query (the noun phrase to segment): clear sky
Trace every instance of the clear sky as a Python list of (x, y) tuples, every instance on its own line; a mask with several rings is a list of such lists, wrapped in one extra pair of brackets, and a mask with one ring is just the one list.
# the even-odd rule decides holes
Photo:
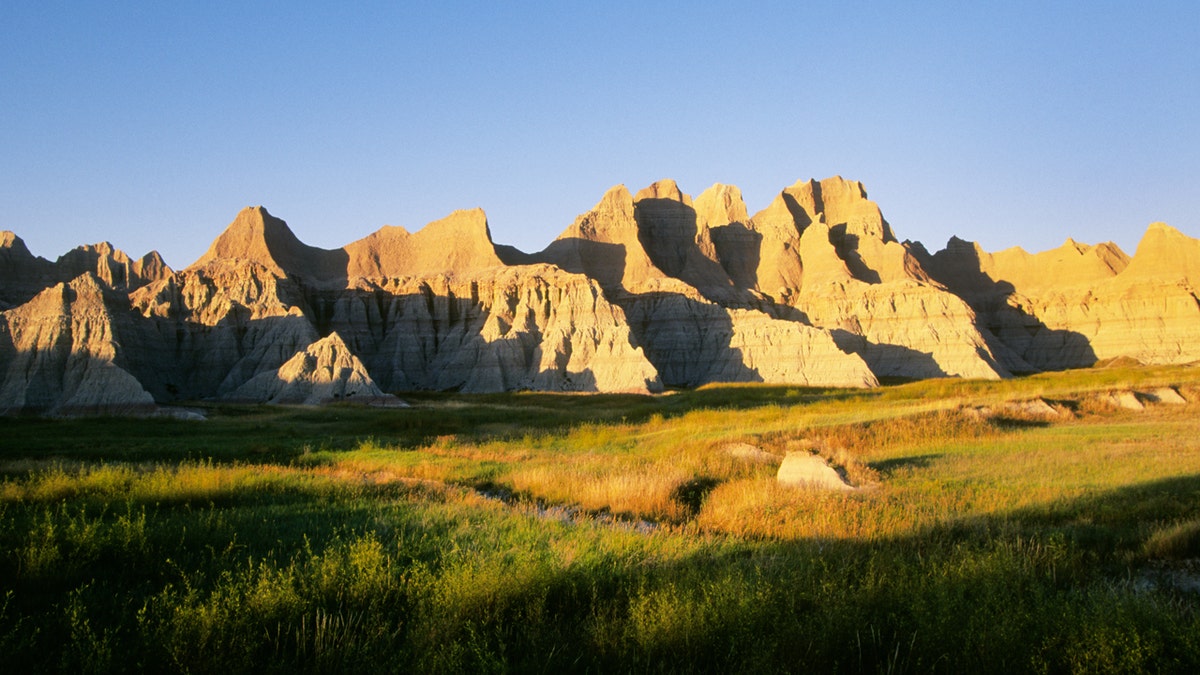
[(52, 259), (77, 245), (107, 240), (135, 256), (156, 247), (176, 269), (192, 263), (244, 205), (263, 204), (309, 244), (334, 249), (390, 223), (414, 230), (459, 208), (484, 207), (495, 241), (540, 250), (616, 183), (634, 190), (669, 176), (694, 196), (716, 181), (740, 186), (753, 214), (794, 181), (836, 175), (863, 181), (898, 235), (939, 250), (953, 233), (996, 251), (1017, 244), (1033, 252), (1057, 246), (1069, 236), (1090, 244), (1111, 239), (1131, 253), (1147, 224), (1160, 219), (1195, 237), (1200, 230), (1200, 2), (834, 2), (830, 3), (498, 2), (73, 2), (7, 0), (0, 4), (0, 229), (15, 230), (36, 254)]

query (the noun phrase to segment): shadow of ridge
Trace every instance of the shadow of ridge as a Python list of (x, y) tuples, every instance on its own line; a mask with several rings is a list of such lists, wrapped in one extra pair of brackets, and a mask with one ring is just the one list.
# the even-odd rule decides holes
[[(1167, 639), (1184, 619), (1193, 635), (1198, 625), (1181, 603), (1154, 605), (1155, 613), (1125, 612), (1145, 596), (1113, 579), (1120, 560), (1113, 546), (1137, 546), (1137, 539), (1126, 534), (1142, 522), (1115, 522), (1117, 533), (1083, 521), (1096, 511), (1124, 515), (1150, 497), (1168, 497), (1181, 514), (1193, 514), (1197, 507), (1183, 497), (1200, 489), (1200, 478), (1193, 476), (1118, 489), (1051, 507), (1036, 507), (964, 520), (882, 540), (827, 539), (733, 540), (672, 556), (644, 555), (637, 563), (602, 569), (581, 565), (563, 566), (540, 575), (520, 576), (492, 606), (478, 634), (440, 633), (440, 640), (472, 645), (517, 670), (547, 665), (556, 670), (622, 670), (666, 662), (682, 670), (724, 671), (809, 669), (823, 672), (897, 669), (942, 672), (1014, 672), (1040, 665), (1060, 672), (1078, 655), (1055, 647), (1116, 632), (1128, 639), (1127, 664), (1147, 666), (1163, 661), (1193, 664), (1200, 658), (1193, 641)], [(596, 620), (624, 635), (637, 626), (638, 640), (595, 641)], [(561, 527), (629, 528), (585, 519)], [(705, 492), (706, 482), (681, 490), (681, 498)], [(549, 612), (527, 613), (530, 603), (555, 609)], [(541, 639), (553, 639), (554, 651), (538, 650)]]
[(639, 294), (624, 293), (616, 297), (616, 303), (624, 310), (635, 345), (641, 347), (646, 357), (658, 372), (664, 387), (689, 388), (715, 382), (763, 382), (758, 370), (745, 365), (741, 350), (731, 346), (733, 335), (733, 320), (728, 310), (716, 304), (669, 292), (651, 292)]
[(944, 371), (931, 354), (900, 345), (871, 342), (861, 335), (842, 328), (833, 328), (830, 332), (836, 345), (844, 352), (859, 355), (877, 377), (896, 381), (947, 377), (948, 373)]
[(944, 453), (930, 453), (919, 455), (901, 457), (873, 462), (869, 462), (868, 466), (886, 477), (898, 471), (906, 469), (921, 469), (929, 467), (936, 461), (944, 457)]
[[(102, 581), (104, 599), (150, 596), (178, 585), (181, 572), (200, 581), (198, 607), (243, 606), (202, 604), (232, 588), (204, 566), (237, 535), (237, 558), (261, 569), (264, 595), (276, 570), (295, 564), (296, 574), (280, 575), (289, 603), (269, 603), (204, 633), (207, 642), (188, 667), (211, 671), (224, 639), (275, 668), (312, 664), (303, 648), (273, 649), (270, 634), (303, 635), (316, 609), (361, 611), (388, 626), (422, 626), (421, 630), (364, 631), (356, 665), (386, 659), (399, 670), (428, 670), (430, 664), (503, 667), (514, 671), (601, 672), (664, 670), (719, 672), (1026, 672), (1066, 672), (1098, 655), (1136, 672), (1167, 664), (1191, 673), (1200, 659), (1200, 626), (1187, 595), (1138, 590), (1120, 554), (1138, 547), (1144, 524), (1196, 517), (1200, 476), (1189, 475), (1101, 491), (1084, 497), (962, 519), (887, 538), (757, 540), (733, 537), (687, 542), (682, 531), (644, 536), (618, 524), (546, 522), (533, 512), (497, 515), (494, 505), (446, 498), (434, 488), (394, 483), (356, 483), (353, 499), (333, 498), (320, 482), (287, 483), (284, 495), (271, 480), (260, 489), (234, 493), (236, 508), (220, 510), (214, 527), (212, 509), (177, 509), (183, 528), (170, 536), (175, 567), (153, 556), (87, 572)], [(303, 550), (314, 562), (346, 560), (348, 579), (370, 581), (368, 598), (359, 592), (323, 597), (320, 585), (304, 585), (308, 559), (292, 555)], [(121, 653), (142, 647), (141, 668), (167, 671), (173, 653), (140, 645), (133, 612), (114, 612), (106, 644)], [(7, 656), (18, 668), (44, 652), (60, 655), (68, 631), (53, 631), (34, 644), (15, 644)], [(385, 558), (383, 576), (346, 555), (355, 541), (378, 544)], [(44, 579), (14, 576), (10, 583), (26, 601), (48, 592)], [(823, 507), (838, 510), (873, 495), (829, 496)], [(510, 516), (536, 522), (538, 527), (516, 526)], [(287, 505), (265, 518), (262, 506)], [(156, 506), (147, 521), (155, 528), (160, 512)], [(75, 600), (85, 606), (94, 595), (80, 594)], [(420, 508), (427, 493), (434, 508)]]
[(528, 255), (527, 260), (531, 262), (552, 264), (568, 272), (584, 275), (598, 282), (608, 295), (621, 289), (626, 265), (626, 252), (625, 245), (594, 241), (586, 239), (570, 237), (556, 240), (541, 252)]
[[(711, 258), (700, 249), (698, 218), (694, 207), (672, 199), (656, 198), (642, 198), (635, 203), (635, 218), (638, 224), (638, 238), (652, 263), (668, 276), (681, 280), (696, 289), (704, 297), (719, 304), (750, 305), (756, 299), (747, 292), (752, 286), (742, 286), (734, 282), (720, 261), (714, 240), (712, 255), (718, 259)], [(758, 254), (754, 251), (755, 262)]]
[(830, 227), (830, 240), (839, 256), (846, 264), (848, 269), (854, 277), (865, 282), (873, 284), (881, 283), (881, 278), (878, 272), (872, 269), (867, 265), (858, 249), (859, 236), (847, 233), (847, 224), (843, 223)]
[(747, 227), (744, 223), (736, 222), (711, 228), (710, 232), (719, 263), (739, 290), (751, 290), (758, 286), (758, 268), (761, 262), (761, 254), (762, 234)]

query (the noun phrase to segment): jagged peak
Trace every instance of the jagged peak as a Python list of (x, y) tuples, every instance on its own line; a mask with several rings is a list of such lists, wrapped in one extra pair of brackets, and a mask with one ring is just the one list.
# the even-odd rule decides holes
[(693, 204), (690, 196), (680, 190), (677, 184), (673, 179), (668, 178), (657, 181), (637, 192), (633, 199), (635, 203), (647, 199), (664, 199), (679, 202), (689, 206)]
[(1001, 256), (1007, 256), (1025, 258), (1031, 257), (1033, 254), (1029, 253), (1026, 249), (1018, 245), (1016, 245), (997, 252), (992, 255)]
[(284, 220), (272, 216), (263, 206), (244, 207), (228, 227), (216, 239), (205, 254), (187, 269), (201, 268), (217, 260), (252, 262), (261, 265), (279, 278), (291, 274), (318, 279), (333, 279), (346, 276), (345, 252), (328, 250), (306, 245), (297, 238)]
[(385, 226), (371, 235), (346, 246), (340, 251), (345, 255), (347, 276), (368, 278), (379, 277), (392, 278), (412, 275), (466, 272), (504, 265), (491, 236), (486, 216), (482, 209), (456, 210), (444, 218), (430, 223), (413, 233), (400, 226)]
[(952, 235), (943, 250), (948, 253), (968, 252), (985, 253), (981, 245), (973, 241), (963, 239), (955, 235)]
[(342, 338), (337, 331), (332, 331), (329, 335), (313, 343), (313, 345), (326, 344), (333, 346), (341, 350), (349, 351), (349, 349)]
[(1147, 229), (1139, 245), (1139, 251), (1142, 243), (1158, 244), (1160, 241), (1171, 240), (1181, 241), (1190, 240), (1195, 241), (1183, 233), (1179, 230), (1161, 221), (1157, 221), (1148, 225)]
[(24, 241), (14, 232), (8, 230), (0, 231), (0, 248), (9, 249), (23, 252), (32, 256)]
[(1094, 256), (1116, 273), (1122, 272), (1129, 263), (1132, 258), (1113, 242), (1102, 242), (1091, 247), (1086, 255)]
[(151, 250), (136, 261), (144, 266), (153, 265), (169, 269), (165, 261), (157, 250)]
[(284, 221), (272, 216), (264, 206), (244, 206), (222, 233), (217, 237), (203, 256), (189, 267), (194, 268), (200, 267), (214, 260), (223, 258), (245, 260), (257, 262), (277, 272), (284, 272), (276, 257), (277, 250), (293, 248), (301, 244)]
[(108, 241), (102, 241), (97, 243), (88, 245), (81, 245), (59, 257), (58, 261), (61, 263), (75, 256), (86, 256), (90, 255), (102, 258), (109, 258), (119, 263), (130, 263), (131, 259), (125, 252), (120, 249), (115, 247)]
[(1065, 251), (1068, 250), (1073, 250), (1078, 253), (1083, 254), (1090, 250), (1092, 246), (1085, 243), (1078, 242), (1071, 237), (1067, 237), (1060, 249)]
[(1149, 225), (1128, 265), (1120, 276), (1126, 278), (1143, 277), (1154, 277), (1166, 280), (1170, 278), (1184, 278), (1194, 285), (1200, 285), (1200, 239), (1193, 238), (1162, 222), (1154, 222)]
[(618, 184), (608, 189), (601, 198), (592, 211), (618, 211), (632, 213), (634, 200), (633, 196), (624, 184)]
[(404, 226), (390, 225), (384, 225), (366, 238), (368, 239), (373, 237), (383, 239), (396, 237), (401, 238), (405, 238), (412, 235)]
[(441, 237), (450, 236), (469, 239), (482, 238), (489, 245), (493, 244), (486, 215), (482, 209), (477, 207), (473, 209), (457, 210), (443, 218), (428, 224), (416, 232), (413, 236), (434, 236)]
[(102, 293), (103, 285), (101, 280), (92, 271), (85, 271), (72, 279), (66, 284), (69, 288), (77, 292), (81, 291), (98, 294)]
[(618, 184), (608, 189), (593, 208), (577, 217), (574, 223), (561, 233), (555, 241), (575, 239), (614, 243), (632, 237), (636, 238), (637, 226), (634, 216), (635, 206), (633, 196), (624, 184)]
[(693, 202), (699, 220), (708, 226), (713, 227), (734, 223), (747, 223), (749, 219), (746, 206), (741, 192), (737, 186), (719, 183), (715, 183), (699, 194)]

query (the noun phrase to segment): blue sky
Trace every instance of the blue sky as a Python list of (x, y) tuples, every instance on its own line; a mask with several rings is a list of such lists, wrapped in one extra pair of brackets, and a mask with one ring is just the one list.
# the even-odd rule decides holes
[(176, 269), (192, 263), (244, 205), (263, 204), (311, 245), (336, 248), (390, 223), (413, 230), (458, 208), (484, 207), (495, 239), (529, 250), (541, 249), (617, 182), (635, 189), (669, 176), (694, 196), (716, 181), (740, 185), (753, 213), (796, 180), (836, 175), (862, 180), (899, 236), (939, 249), (953, 233), (997, 250), (1018, 244), (1033, 252), (1057, 246), (1069, 236), (1088, 243), (1113, 240), (1131, 253), (1147, 224), (1158, 219), (1200, 237), (1200, 2), (760, 3), (555, 3), (46, 2), (0, 4), (0, 229), (16, 230), (35, 253), (52, 259), (78, 244), (108, 240), (136, 256), (156, 247)]

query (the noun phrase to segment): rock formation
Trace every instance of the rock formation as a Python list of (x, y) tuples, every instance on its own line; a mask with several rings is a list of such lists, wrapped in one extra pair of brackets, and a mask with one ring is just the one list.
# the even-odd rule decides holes
[(7, 412), (114, 413), (152, 409), (156, 403), (217, 399), (309, 403), (375, 399), (389, 392), (423, 389), (487, 392), (519, 390), (644, 392), (737, 381), (837, 386), (875, 386), (881, 378), (967, 377), (987, 378), (1129, 358), (1148, 364), (1200, 361), (1200, 242), (1162, 224), (1152, 225), (1132, 258), (1110, 243), (1088, 245), (1069, 240), (1059, 249), (1033, 254), (1016, 248), (991, 254), (957, 237), (933, 255), (918, 243), (900, 242), (861, 184), (836, 177), (799, 182), (781, 191), (768, 207), (751, 216), (737, 187), (717, 183), (694, 199), (668, 179), (634, 192), (615, 186), (543, 251), (528, 253), (494, 243), (482, 210), (457, 211), (414, 232), (390, 225), (334, 251), (308, 246), (261, 206), (244, 209), (193, 265), (175, 273), (153, 252), (136, 260), (106, 243), (80, 247), (51, 262), (33, 255), (15, 233), (0, 232), (0, 410)]
[(533, 258), (594, 278), (609, 298), (626, 312), (634, 340), (643, 350), (666, 386), (689, 387), (712, 382), (768, 382), (847, 386), (872, 386), (878, 381), (862, 359), (839, 348), (832, 334), (801, 322), (779, 318), (773, 307), (753, 289), (737, 287), (722, 265), (708, 218), (722, 219), (720, 213), (744, 214), (730, 192), (705, 197), (706, 220), (700, 220), (689, 196), (680, 192), (674, 181), (660, 181), (632, 196), (622, 185), (611, 189), (591, 211), (583, 215), (552, 244)]
[(788, 451), (777, 472), (777, 482), (784, 486), (834, 491), (853, 491), (857, 488), (850, 485), (837, 470), (830, 466), (822, 456), (803, 451)]
[(118, 322), (110, 310), (100, 281), (89, 272), (68, 283), (59, 283), (43, 291), (19, 307), (0, 314), (0, 373), (4, 374), (0, 387), (0, 410), (7, 413), (37, 411), (51, 414), (139, 412), (154, 408), (154, 399), (126, 368), (126, 358), (117, 329)]
[(336, 332), (298, 352), (277, 370), (258, 374), (234, 391), (230, 398), (258, 402), (314, 405), (339, 401), (378, 402), (391, 398), (378, 388), (359, 359), (354, 356)]
[[(961, 299), (932, 282), (915, 254), (897, 241), (875, 202), (868, 200), (862, 184), (836, 177), (820, 181), (802, 181), (782, 191), (768, 207), (750, 218), (748, 224), (728, 223), (717, 227), (734, 234), (717, 237), (721, 248), (743, 259), (755, 257), (745, 244), (730, 247), (733, 240), (758, 242), (758, 267), (751, 273), (743, 268), (738, 275), (761, 295), (795, 311), (805, 322), (829, 330), (840, 348), (862, 357), (876, 376), (908, 379), (947, 376), (998, 378), (1009, 374), (986, 336), (979, 331), (973, 310)], [(720, 220), (745, 214), (744, 206), (732, 206)], [(738, 199), (727, 190), (715, 187), (727, 196), (707, 198), (726, 203)], [(735, 270), (740, 263), (721, 259), (724, 266)]]
[(1100, 360), (1128, 357), (1144, 363), (1187, 363), (1200, 360), (1200, 299), (1200, 242), (1161, 223), (1151, 224), (1132, 259), (1110, 242), (1091, 246), (1068, 240), (1061, 248), (1032, 255), (1017, 249), (989, 255), (973, 244), (952, 238), (946, 249), (924, 259), (934, 278), (972, 305), (986, 328), (1025, 365), (1013, 370), (1034, 371), (1090, 366)]

